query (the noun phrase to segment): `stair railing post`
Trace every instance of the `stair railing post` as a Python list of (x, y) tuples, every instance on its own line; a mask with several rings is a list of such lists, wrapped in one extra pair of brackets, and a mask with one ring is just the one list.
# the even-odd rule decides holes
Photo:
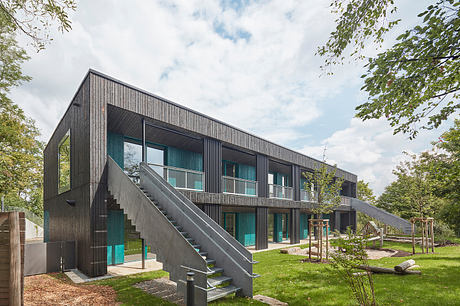
[(194, 300), (194, 272), (189, 271), (187, 274), (186, 281), (187, 279), (187, 290), (186, 294), (187, 306), (193, 306), (195, 305)]
[[(146, 119), (142, 118), (142, 161), (146, 163), (147, 161), (147, 156), (146, 137), (146, 125), (145, 120)], [(145, 269), (145, 241), (142, 237), (142, 253), (141, 251), (142, 257), (142, 269)]]

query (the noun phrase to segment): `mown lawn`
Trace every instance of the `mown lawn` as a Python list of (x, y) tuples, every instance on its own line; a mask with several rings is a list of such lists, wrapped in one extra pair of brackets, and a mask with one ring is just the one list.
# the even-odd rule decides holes
[[(337, 276), (328, 264), (301, 263), (301, 256), (280, 254), (278, 249), (254, 254), (254, 259), (260, 262), (254, 268), (254, 272), (263, 275), (254, 281), (254, 294), (260, 294), (269, 296), (292, 305), (355, 305), (345, 282)], [(423, 275), (374, 275), (374, 279), (377, 299), (380, 305), (460, 305), (460, 246), (449, 246), (435, 249), (436, 254), (417, 254), (413, 256), (394, 258), (385, 258), (377, 260), (370, 260), (371, 265), (386, 267), (392, 267), (409, 258), (413, 258), (420, 267)], [(164, 272), (153, 272), (111, 279), (98, 282), (98, 284), (110, 285), (117, 291), (119, 301), (131, 305), (169, 305), (166, 303), (162, 304), (159, 299), (145, 293), (131, 285), (141, 281), (168, 275)], [(228, 298), (211, 303), (217, 305), (241, 305), (245, 304), (264, 305), (255, 301), (242, 298)], [(385, 242), (384, 248), (388, 248), (411, 251), (411, 245), (391, 242)]]

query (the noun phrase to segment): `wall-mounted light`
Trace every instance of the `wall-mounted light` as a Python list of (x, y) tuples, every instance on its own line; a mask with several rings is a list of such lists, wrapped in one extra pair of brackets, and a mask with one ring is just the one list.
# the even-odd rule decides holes
[(66, 203), (70, 205), (71, 206), (75, 206), (76, 202), (75, 200), (66, 200)]

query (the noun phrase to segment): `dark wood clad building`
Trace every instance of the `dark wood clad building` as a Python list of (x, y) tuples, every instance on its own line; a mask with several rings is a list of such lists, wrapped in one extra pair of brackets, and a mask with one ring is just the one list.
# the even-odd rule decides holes
[[(46, 241), (73, 240), (77, 241), (77, 267), (88, 276), (106, 275), (107, 265), (123, 262), (128, 220), (111, 209), (108, 199), (107, 182), (107, 160), (109, 155), (126, 173), (135, 172), (144, 152), (146, 160), (174, 186), (245, 246), (253, 246), (259, 249), (266, 248), (269, 242), (289, 241), (295, 243), (304, 238), (310, 212), (313, 203), (304, 192), (302, 172), (314, 170), (321, 165), (320, 161), (271, 142), (172, 102), (114, 79), (90, 69), (49, 141), (44, 152), (44, 189), (45, 237)], [(328, 217), (333, 225), (340, 230), (356, 224), (356, 214), (346, 203), (346, 197), (356, 197), (357, 176), (339, 168), (336, 174), (345, 179), (343, 186), (344, 205)]]

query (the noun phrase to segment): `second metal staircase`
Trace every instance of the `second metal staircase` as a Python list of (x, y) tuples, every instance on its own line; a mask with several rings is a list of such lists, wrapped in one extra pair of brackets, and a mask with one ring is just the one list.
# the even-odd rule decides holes
[(349, 198), (351, 202), (350, 204), (352, 208), (365, 214), (386, 224), (401, 230), (406, 234), (411, 234), (411, 223), (408, 221), (402, 218), (377, 207), (369, 204), (363, 201), (356, 198)]

